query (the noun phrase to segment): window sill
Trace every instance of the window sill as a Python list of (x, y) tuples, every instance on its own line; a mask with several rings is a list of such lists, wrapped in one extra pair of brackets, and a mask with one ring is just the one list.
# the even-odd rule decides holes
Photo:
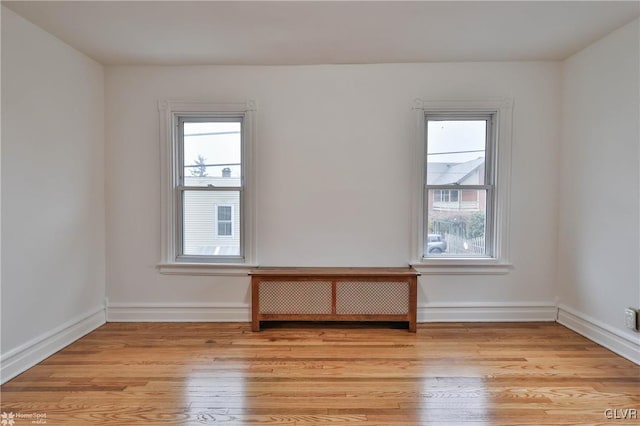
[(259, 266), (256, 264), (215, 264), (209, 263), (205, 264), (201, 263), (188, 263), (163, 263), (156, 265), (160, 273), (166, 275), (179, 275), (202, 276), (248, 276), (250, 271)]
[(494, 259), (472, 259), (450, 258), (448, 259), (432, 259), (412, 262), (411, 266), (423, 275), (503, 275), (507, 274), (513, 269), (513, 265), (507, 262), (501, 262)]

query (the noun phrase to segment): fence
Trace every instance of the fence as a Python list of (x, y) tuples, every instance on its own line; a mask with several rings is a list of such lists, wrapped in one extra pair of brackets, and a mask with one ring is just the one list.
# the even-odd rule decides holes
[(462, 237), (452, 234), (445, 234), (444, 237), (447, 244), (447, 254), (466, 254), (481, 255), (485, 254), (485, 237), (467, 238)]

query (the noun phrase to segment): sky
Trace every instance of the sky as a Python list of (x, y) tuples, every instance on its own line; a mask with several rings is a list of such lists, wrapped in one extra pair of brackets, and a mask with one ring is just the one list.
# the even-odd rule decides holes
[[(427, 126), (427, 162), (459, 163), (468, 161), (485, 156), (486, 120), (469, 121), (471, 120), (459, 120), (441, 121), (429, 120)], [(473, 151), (475, 152), (458, 153), (462, 151)]]
[(238, 164), (235, 166), (223, 166), (212, 168), (208, 168), (207, 172), (209, 176), (221, 176), (221, 171), (223, 167), (231, 167), (233, 177), (240, 177), (241, 147), (241, 122), (186, 122), (184, 125), (184, 159), (185, 165), (193, 165), (200, 154), (203, 156), (206, 164)]

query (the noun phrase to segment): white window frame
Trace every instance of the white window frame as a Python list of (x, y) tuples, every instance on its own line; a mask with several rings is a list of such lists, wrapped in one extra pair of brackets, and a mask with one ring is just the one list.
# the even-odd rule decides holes
[[(162, 274), (246, 276), (248, 270), (257, 266), (256, 247), (255, 171), (255, 125), (256, 104), (254, 100), (243, 103), (222, 103), (182, 102), (163, 100), (158, 103), (160, 118), (161, 190), (161, 258), (158, 267)], [(223, 262), (213, 258), (194, 259), (190, 257), (180, 257), (178, 251), (180, 246), (179, 223), (180, 218), (176, 188), (179, 182), (178, 158), (180, 154), (180, 140), (177, 129), (180, 117), (242, 117), (243, 124), (242, 128), (243, 150), (241, 207), (243, 228), (241, 232), (242, 239), (241, 243), (243, 256)]]
[[(427, 274), (507, 274), (512, 267), (509, 261), (509, 236), (512, 122), (513, 100), (509, 98), (476, 99), (415, 100), (414, 107), (416, 132), (412, 166), (413, 189), (412, 194), (411, 243), (412, 265), (422, 273)], [(493, 114), (495, 118), (494, 129), (494, 146), (487, 148), (487, 152), (491, 157), (487, 161), (493, 164), (494, 192), (491, 206), (487, 205), (487, 209), (492, 209), (492, 223), (487, 223), (488, 240), (492, 241), (491, 256), (475, 257), (424, 257), (425, 203), (426, 132), (427, 114), (457, 114)]]
[[(231, 239), (235, 236), (235, 229), (233, 221), (234, 215), (234, 206), (230, 204), (215, 204), (215, 210), (216, 236), (220, 238)], [(219, 233), (219, 225), (221, 221), (219, 217), (219, 207), (229, 207), (230, 211), (231, 219), (222, 221), (225, 223), (229, 223), (231, 226), (231, 233), (228, 235)]]

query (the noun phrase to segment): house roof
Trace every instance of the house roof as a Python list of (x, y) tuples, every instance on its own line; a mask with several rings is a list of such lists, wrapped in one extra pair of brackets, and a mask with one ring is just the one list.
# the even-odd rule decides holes
[(441, 163), (429, 162), (427, 168), (428, 181), (430, 185), (460, 184), (473, 172), (484, 164), (484, 157), (480, 157), (476, 159), (461, 163)]

